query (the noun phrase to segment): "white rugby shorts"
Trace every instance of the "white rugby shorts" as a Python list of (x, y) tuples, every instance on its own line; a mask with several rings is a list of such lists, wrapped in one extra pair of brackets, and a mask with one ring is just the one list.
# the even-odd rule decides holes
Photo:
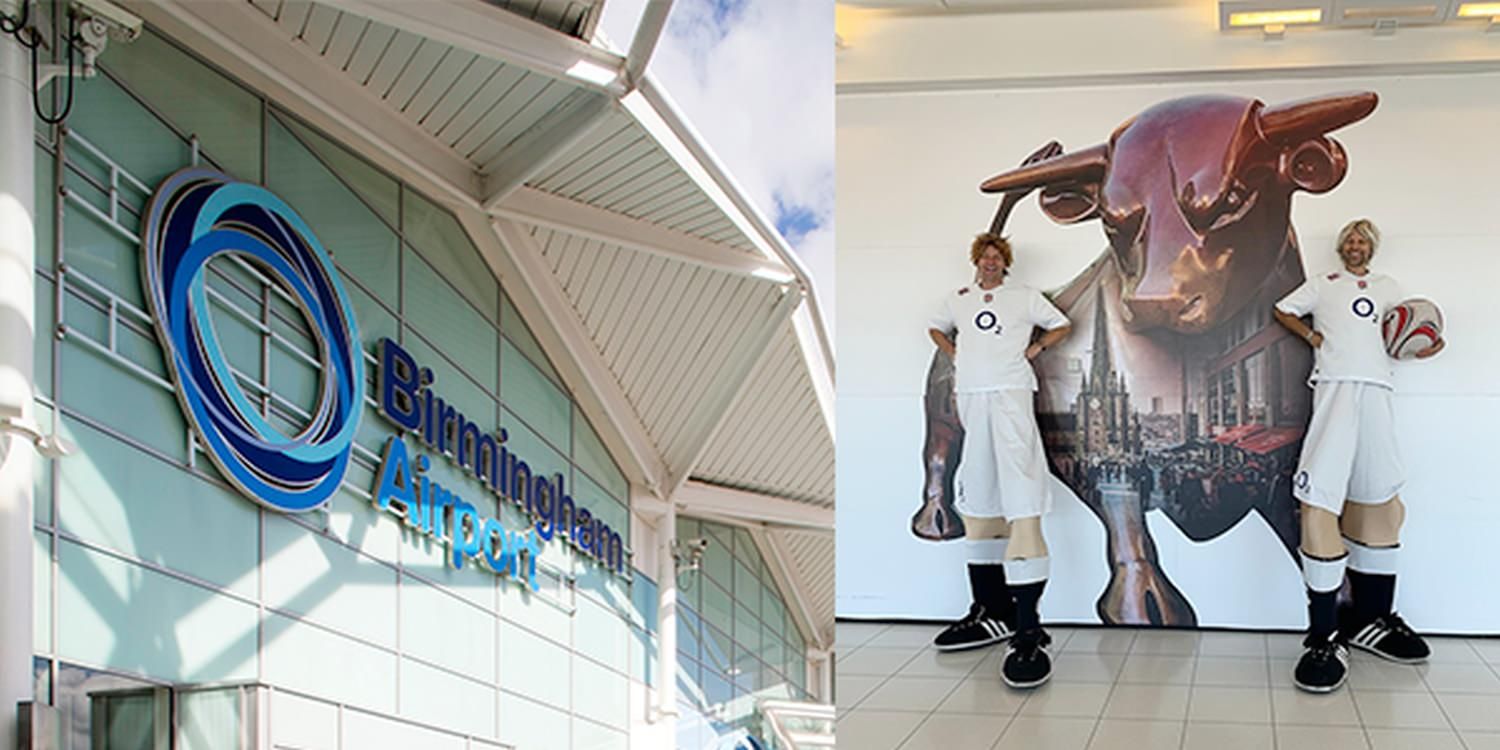
[(1313, 412), (1293, 482), (1293, 495), (1301, 501), (1341, 516), (1345, 500), (1362, 504), (1383, 504), (1397, 494), (1405, 482), (1405, 471), (1397, 449), (1391, 389), (1377, 384), (1353, 381), (1319, 381), (1314, 388)]
[(957, 475), (955, 510), (965, 517), (1003, 517), (1009, 520), (1043, 515), (1051, 509), (1052, 502), (1046, 457), (1035, 416), (1032, 391), (1025, 389), (1005, 389), (992, 391), (955, 394), (959, 418), (965, 430), (962, 456)]

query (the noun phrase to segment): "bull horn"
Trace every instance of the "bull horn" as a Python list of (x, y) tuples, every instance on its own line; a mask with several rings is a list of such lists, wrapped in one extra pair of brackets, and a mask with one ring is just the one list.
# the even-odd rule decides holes
[(1267, 141), (1278, 143), (1291, 143), (1322, 135), (1363, 119), (1372, 113), (1378, 103), (1378, 95), (1372, 92), (1345, 93), (1289, 103), (1263, 109), (1259, 116), (1261, 132)]
[(1100, 144), (1089, 148), (1057, 156), (1030, 166), (1024, 166), (1001, 174), (984, 181), (979, 188), (983, 193), (990, 193), (1032, 189), (1056, 184), (1097, 181), (1102, 179), (1107, 165), (1107, 144)]

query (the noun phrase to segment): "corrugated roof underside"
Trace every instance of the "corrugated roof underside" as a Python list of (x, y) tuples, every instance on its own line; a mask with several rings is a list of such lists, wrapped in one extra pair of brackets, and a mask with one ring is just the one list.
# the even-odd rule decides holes
[(582, 38), (589, 22), (590, 13), (603, 2), (588, 2), (580, 0), (480, 0), (573, 36)]
[(635, 218), (649, 221), (690, 235), (758, 255), (754, 246), (713, 201), (627, 112), (617, 112), (528, 182), (533, 187)]
[(834, 443), (826, 427), (792, 326), (789, 322), (775, 339), (762, 367), (758, 370), (730, 412), (721, 431), (713, 438), (693, 473), (693, 477), (709, 483), (795, 499), (831, 509), (834, 503)]
[[(472, 0), (476, 2), (493, 6), (575, 37), (580, 37), (589, 27), (591, 14), (595, 6), (601, 3), (588, 0)], [(249, 0), (257, 7), (279, 21), (284, 17), (290, 22), (301, 22), (311, 15), (313, 3), (308, 0)], [(320, 28), (324, 25), (323, 21), (313, 21), (314, 28)], [(338, 13), (335, 9), (322, 8), (326, 11)]]
[(703, 424), (695, 421), (723, 381), (723, 372), (776, 305), (779, 296), (775, 284), (753, 278), (734, 276), (687, 263), (539, 227), (528, 227), (588, 332), (670, 467), (682, 466), (692, 459), (701, 444)]
[(833, 534), (779, 530), (776, 532), (787, 558), (786, 562), (798, 578), (805, 596), (810, 616), (821, 637), (830, 642), (835, 619), (835, 538)]
[(522, 134), (580, 90), (577, 86), (488, 58), (320, 4), (299, 0), (249, 0), (253, 6), (274, 20), (292, 41), (301, 43), (395, 111), (480, 169), (497, 158)]

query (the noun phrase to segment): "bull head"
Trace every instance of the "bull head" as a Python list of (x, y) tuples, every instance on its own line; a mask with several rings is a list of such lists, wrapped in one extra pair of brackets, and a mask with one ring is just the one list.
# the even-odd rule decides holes
[(1041, 188), (1041, 209), (1055, 221), (1065, 224), (1100, 218), (1125, 283), (1123, 299), (1127, 323), (1135, 330), (1163, 327), (1188, 334), (1211, 329), (1243, 307), (1257, 290), (1251, 285), (1230, 285), (1230, 279), (1269, 278), (1286, 251), (1296, 246), (1289, 219), (1291, 195), (1299, 190), (1320, 194), (1336, 187), (1347, 173), (1344, 149), (1325, 134), (1367, 117), (1378, 104), (1374, 92), (1328, 96), (1269, 108), (1259, 100), (1222, 96), (1190, 97), (1159, 103), (1117, 128), (1106, 143), (1046, 159), (991, 178), (981, 185), (982, 192), (1015, 194)]

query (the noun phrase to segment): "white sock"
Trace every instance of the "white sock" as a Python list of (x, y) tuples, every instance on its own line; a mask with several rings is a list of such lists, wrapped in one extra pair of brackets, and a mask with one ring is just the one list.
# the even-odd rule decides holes
[(968, 553), (968, 562), (972, 564), (985, 565), (997, 565), (1003, 563), (1008, 546), (1009, 538), (996, 538), (992, 539), (970, 539), (965, 541)]
[(1042, 556), (1041, 557), (1005, 560), (1004, 564), (1007, 584), (1013, 586), (1024, 585), (1044, 581), (1049, 577), (1050, 569), (1050, 556)]

